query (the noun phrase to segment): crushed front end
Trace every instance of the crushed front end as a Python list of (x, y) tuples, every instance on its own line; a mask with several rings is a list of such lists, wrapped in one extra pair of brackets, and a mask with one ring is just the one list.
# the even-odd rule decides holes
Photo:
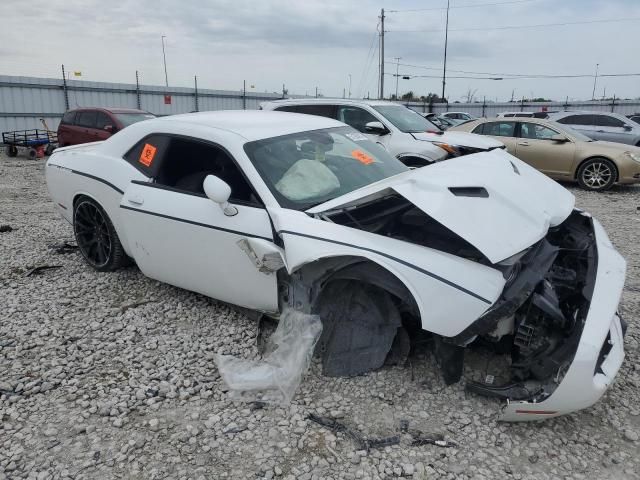
[(546, 237), (525, 251), (496, 265), (503, 273), (506, 283), (501, 297), (486, 313), (459, 335), (445, 340), (448, 345), (466, 346), (477, 340), (494, 345), (495, 349), (510, 352), (510, 382), (502, 385), (468, 382), (467, 389), (476, 393), (503, 399), (507, 402), (501, 418), (508, 421), (537, 420), (564, 414), (590, 406), (600, 398), (613, 380), (624, 358), (623, 343), (625, 324), (616, 312), (625, 279), (626, 262), (613, 247), (601, 225), (587, 214), (575, 210), (561, 225), (550, 229)]

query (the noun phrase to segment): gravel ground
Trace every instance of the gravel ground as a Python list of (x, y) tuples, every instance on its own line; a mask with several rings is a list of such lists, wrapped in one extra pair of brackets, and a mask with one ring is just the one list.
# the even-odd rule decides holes
[[(351, 379), (323, 378), (315, 362), (289, 408), (280, 408), (234, 403), (227, 399), (213, 361), (214, 352), (233, 353), (249, 358), (256, 355), (256, 324), (243, 315), (211, 299), (147, 279), (134, 266), (114, 273), (97, 273), (84, 264), (78, 253), (56, 254), (48, 245), (73, 240), (72, 228), (56, 214), (46, 192), (42, 160), (10, 159), (0, 154), (0, 224), (10, 224), (15, 230), (0, 234), (0, 478), (160, 478), (183, 479), (238, 478), (334, 479), (395, 477), (466, 479), (640, 478), (640, 329), (636, 319), (640, 311), (640, 255), (636, 249), (640, 233), (640, 187), (617, 188), (605, 194), (587, 193), (570, 186), (579, 206), (598, 216), (628, 263), (628, 278), (620, 310), (630, 325), (626, 338), (627, 358), (613, 387), (595, 407), (571, 415), (534, 424), (506, 424), (495, 421), (500, 403), (465, 393), (461, 384), (445, 387), (437, 375), (428, 351), (411, 358), (411, 368), (392, 367)], [(401, 444), (364, 450), (343, 433), (335, 433), (306, 419), (310, 413), (334, 417), (371, 439), (399, 435)], [(448, 449), (432, 445), (411, 446), (411, 430), (440, 434), (458, 445)], [(27, 269), (41, 265), (61, 265), (38, 275), (24, 276)], [(401, 421), (408, 421), (409, 433), (400, 432)]]

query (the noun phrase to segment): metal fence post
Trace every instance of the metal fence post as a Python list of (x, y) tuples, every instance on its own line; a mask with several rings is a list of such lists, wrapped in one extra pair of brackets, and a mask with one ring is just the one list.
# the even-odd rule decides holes
[(139, 74), (137, 70), (136, 71), (136, 97), (137, 109), (141, 111), (141, 96), (139, 82)]
[(69, 99), (67, 87), (65, 69), (63, 63), (62, 66), (62, 70), (63, 86), (63, 90), (65, 102), (65, 111), (69, 110)]
[(194, 90), (195, 110), (197, 113), (199, 110), (198, 91), (197, 76), (194, 76), (194, 85), (195, 89)]
[(485, 117), (486, 101), (486, 96), (483, 97), (482, 111), (482, 115), (483, 119)]
[(246, 110), (246, 80), (244, 80), (243, 83), (243, 98), (242, 96), (243, 102), (243, 110)]
[(524, 111), (524, 97), (522, 97), (520, 108), (521, 108), (521, 112)]
[(614, 93), (611, 105), (611, 112), (613, 113), (615, 111), (616, 97)]

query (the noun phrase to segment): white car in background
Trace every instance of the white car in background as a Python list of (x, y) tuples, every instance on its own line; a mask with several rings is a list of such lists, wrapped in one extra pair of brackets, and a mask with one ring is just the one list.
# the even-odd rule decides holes
[(56, 149), (45, 166), (48, 191), (58, 211), (73, 227), (80, 252), (89, 265), (102, 272), (122, 267), (129, 257), (151, 278), (275, 317), (286, 308), (318, 313), (324, 325), (318, 348), (326, 375), (356, 375), (381, 367), (389, 358), (406, 359), (411, 338), (427, 338), (447, 384), (461, 379), (465, 351), (478, 344), (509, 355), (503, 384), (466, 381), (469, 390), (504, 400), (503, 420), (540, 420), (588, 407), (598, 400), (612, 382), (624, 358), (623, 344), (624, 324), (616, 313), (625, 278), (625, 262), (614, 248), (601, 225), (587, 213), (574, 209), (574, 198), (567, 190), (501, 149), (470, 155), (411, 170), (360, 132), (337, 121), (317, 116), (267, 112), (233, 111), (177, 115), (135, 123), (103, 142)]
[(404, 106), (393, 102), (372, 100), (322, 99), (290, 99), (261, 103), (261, 109), (321, 116), (338, 120), (354, 128), (384, 148), (392, 155), (401, 160), (406, 166), (421, 167), (441, 160), (505, 147), (501, 142), (477, 135), (461, 132), (445, 132), (418, 113)]
[(470, 114), (465, 112), (448, 111), (441, 114), (440, 116), (444, 117), (451, 120), (455, 121), (457, 124), (472, 120), (476, 118)]

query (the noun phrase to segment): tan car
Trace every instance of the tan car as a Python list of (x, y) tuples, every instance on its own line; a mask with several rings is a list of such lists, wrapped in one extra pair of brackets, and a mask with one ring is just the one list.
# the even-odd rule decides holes
[(606, 190), (616, 183), (623, 184), (640, 183), (640, 148), (625, 144), (592, 140), (584, 135), (556, 122), (533, 118), (500, 118), (488, 119), (484, 118), (475, 120), (450, 128), (451, 131), (464, 131), (493, 137), (505, 144), (508, 152), (554, 179), (572, 181), (577, 181), (581, 187), (590, 190)]

